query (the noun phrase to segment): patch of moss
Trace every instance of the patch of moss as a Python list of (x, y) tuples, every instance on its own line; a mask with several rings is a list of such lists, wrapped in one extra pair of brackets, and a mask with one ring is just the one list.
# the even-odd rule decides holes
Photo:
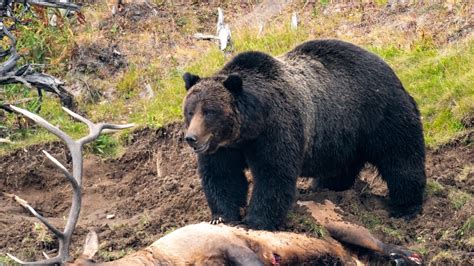
[(425, 190), (425, 194), (428, 196), (442, 196), (443, 193), (445, 188), (444, 187), (443, 185), (442, 185), (438, 182), (434, 180), (428, 180), (426, 186)]
[(376, 227), (382, 224), (382, 222), (380, 218), (373, 214), (369, 212), (361, 212), (359, 215), (360, 218), (362, 223), (369, 229), (371, 230), (376, 229)]
[(17, 263), (14, 261), (9, 257), (5, 255), (6, 256), (0, 255), (0, 265), (16, 266), (21, 264)]
[(462, 208), (472, 197), (469, 193), (459, 190), (453, 190), (449, 193), (448, 197), (451, 203), (456, 210), (458, 210)]
[(388, 235), (398, 239), (399, 240), (403, 240), (403, 237), (401, 232), (396, 229), (389, 227), (385, 226), (381, 226), (381, 231)]
[(463, 225), (457, 232), (460, 237), (471, 236), (472, 239), (472, 233), (474, 233), (474, 215), (471, 215)]
[(294, 224), (298, 227), (302, 228), (309, 233), (314, 236), (321, 238), (326, 234), (325, 230), (322, 226), (312, 219), (312, 217), (307, 217), (298, 213), (293, 212), (289, 212), (287, 216), (287, 218), (290, 222), (290, 223)]

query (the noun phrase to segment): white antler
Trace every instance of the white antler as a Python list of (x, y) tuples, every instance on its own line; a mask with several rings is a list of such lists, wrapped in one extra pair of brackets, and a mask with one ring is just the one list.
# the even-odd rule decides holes
[(6, 254), (18, 263), (25, 265), (46, 265), (61, 264), (69, 260), (69, 248), (72, 235), (79, 217), (81, 206), (81, 195), (83, 162), (83, 146), (93, 141), (103, 132), (110, 130), (117, 130), (134, 127), (134, 124), (120, 125), (101, 123), (96, 124), (64, 107), (64, 110), (75, 119), (86, 124), (89, 129), (89, 134), (78, 140), (74, 140), (68, 135), (39, 116), (26, 110), (13, 106), (9, 106), (12, 110), (29, 118), (52, 133), (65, 142), (71, 154), (73, 170), (71, 175), (68, 169), (55, 158), (47, 152), (43, 151), (47, 158), (62, 171), (71, 184), (73, 191), (73, 195), (71, 207), (66, 225), (63, 232), (59, 230), (51, 224), (24, 200), (15, 195), (4, 193), (4, 195), (11, 197), (22, 206), (27, 209), (45, 225), (49, 229), (57, 236), (59, 244), (59, 250), (57, 256), (36, 262), (26, 262), (22, 261), (10, 254)]

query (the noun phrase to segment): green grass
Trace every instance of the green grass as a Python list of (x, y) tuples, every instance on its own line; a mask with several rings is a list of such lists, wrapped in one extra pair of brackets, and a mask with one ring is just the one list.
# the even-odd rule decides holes
[(13, 32), (17, 39), (17, 49), (23, 57), (22, 63), (46, 64), (46, 69), (50, 74), (57, 75), (63, 75), (69, 59), (69, 53), (74, 44), (74, 34), (68, 19), (64, 19), (64, 24), (57, 27), (51, 27), (46, 25), (40, 20), (31, 16), (29, 13), (24, 19), (31, 19), (31, 22), (25, 25), (18, 25), (18, 30)]
[(117, 260), (124, 257), (126, 255), (134, 252), (130, 247), (129, 249), (116, 251), (113, 251), (99, 250), (97, 255), (100, 258), (105, 262)]
[(442, 251), (438, 253), (433, 257), (431, 262), (436, 264), (437, 263), (442, 263), (444, 262), (453, 260), (454, 256), (453, 255), (450, 251)]
[(325, 236), (327, 232), (325, 228), (316, 222), (312, 217), (308, 217), (305, 215), (295, 212), (289, 212), (287, 216), (288, 221), (292, 224), (298, 227), (303, 229), (307, 232), (316, 237), (321, 238)]
[(137, 92), (136, 90), (139, 88), (140, 84), (140, 77), (136, 69), (135, 68), (131, 68), (130, 70), (123, 75), (122, 79), (118, 82), (117, 87), (117, 91), (120, 97), (125, 99), (129, 99), (133, 97), (134, 96), (136, 96)]
[(428, 249), (425, 247), (417, 247), (419, 248), (415, 248), (411, 249), (419, 253), (423, 256), (426, 256), (428, 253)]
[(450, 140), (465, 129), (463, 122), (473, 118), (474, 112), (474, 39), (457, 45), (451, 45), (440, 50), (429, 44), (421, 43), (408, 50), (403, 50), (391, 47), (373, 50), (383, 57), (393, 67), (407, 89), (417, 102), (422, 115), (426, 142), (428, 146), (435, 146)]
[(458, 231), (458, 235), (462, 237), (465, 236), (472, 236), (474, 231), (474, 215), (471, 215), (463, 225)]
[(17, 263), (8, 257), (9, 256), (4, 255), (0, 255), (0, 266), (7, 265), (11, 266), (16, 265), (21, 265)]
[[(405, 50), (388, 46), (384, 48), (367, 48), (380, 55), (392, 66), (406, 88), (418, 103), (424, 126), (426, 145), (433, 147), (448, 141), (466, 129), (462, 122), (469, 120), (474, 114), (474, 39), (459, 45), (452, 45), (440, 50), (431, 45), (424, 43), (417, 44), (413, 48)], [(185, 93), (180, 75), (185, 71), (179, 69), (160, 82), (161, 88), (157, 98), (132, 116), (132, 121), (149, 125), (161, 125), (174, 120), (181, 119), (181, 104)], [(287, 51), (308, 37), (308, 33), (303, 31), (293, 32), (287, 28), (271, 31), (261, 38), (250, 32), (245, 32), (238, 34), (234, 45), (237, 52), (249, 50), (257, 50), (267, 52), (273, 55), (278, 55)], [(189, 65), (185, 70), (202, 75), (208, 75), (220, 68), (225, 62), (223, 55), (217, 49), (213, 49), (197, 61)]]
[(92, 153), (97, 154), (104, 157), (112, 157), (118, 154), (119, 142), (117, 139), (110, 135), (100, 135), (97, 139), (88, 146), (88, 148)]
[(445, 189), (443, 185), (436, 181), (432, 180), (428, 180), (426, 185), (425, 194), (428, 196), (442, 196)]
[(257, 36), (255, 31), (251, 30), (243, 31), (237, 33), (237, 37), (234, 42), (234, 45), (236, 52), (240, 52), (252, 50), (265, 52), (275, 56), (283, 54), (300, 43), (306, 40), (310, 37), (309, 32), (305, 28), (301, 28), (295, 31), (291, 30), (289, 26), (276, 26), (266, 30), (264, 36)]
[[(19, 115), (11, 114), (7, 114), (7, 118), (4, 123), (5, 128), (13, 128), (18, 127), (18, 124), (27, 124), (24, 128), (17, 128), (14, 133), (10, 135), (10, 140), (14, 143), (10, 144), (0, 144), (0, 155), (7, 153), (12, 150), (27, 147), (34, 144), (45, 143), (58, 140), (58, 138), (39, 126), (32, 124), (28, 124), (25, 118)], [(62, 109), (58, 102), (53, 99), (45, 98), (39, 115), (48, 121), (53, 125), (57, 126), (72, 137), (77, 139), (88, 134), (88, 130), (85, 124), (75, 121), (66, 113)], [(97, 140), (87, 145), (85, 151), (97, 154), (103, 157), (113, 157), (120, 153), (122, 140), (127, 140), (121, 136), (126, 136), (130, 130), (123, 130), (112, 135), (100, 135)], [(24, 108), (29, 109), (28, 106), (20, 106)], [(92, 122), (101, 122), (95, 120)]]
[(453, 207), (457, 210), (461, 209), (472, 197), (469, 193), (459, 190), (454, 190), (449, 193), (448, 197)]
[[(382, 223), (381, 219), (374, 214), (369, 212), (364, 211), (359, 214), (359, 216), (361, 221), (368, 229), (373, 230), (374, 230), (379, 227)], [(386, 232), (387, 230), (389, 228), (386, 228)]]
[(400, 231), (391, 227), (381, 225), (380, 228), (381, 231), (387, 235), (391, 236), (401, 241), (405, 238), (404, 237)]
[(458, 175), (455, 179), (462, 182), (463, 181), (467, 181), (471, 173), (474, 173), (474, 165), (465, 165), (463, 169)]

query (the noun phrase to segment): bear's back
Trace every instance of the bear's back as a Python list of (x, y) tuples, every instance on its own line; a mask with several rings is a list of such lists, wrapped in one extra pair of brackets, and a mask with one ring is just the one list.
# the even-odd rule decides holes
[(351, 68), (364, 65), (366, 68), (368, 63), (372, 65), (374, 64), (378, 67), (382, 66), (384, 68), (388, 67), (384, 61), (374, 54), (360, 47), (350, 43), (338, 40), (328, 39), (316, 40), (308, 41), (299, 45), (285, 55), (286, 58), (290, 59), (308, 56), (321, 62), (324, 66), (330, 70), (334, 67), (340, 68), (341, 67), (340, 63), (343, 63), (345, 68)]
[(318, 40), (308, 41), (296, 47), (283, 56), (283, 60), (291, 62), (307, 62), (311, 60), (316, 61), (329, 73), (336, 79), (346, 79), (350, 80), (352, 84), (357, 83), (362, 87), (370, 87), (370, 85), (389, 84), (392, 86), (384, 87), (390, 90), (393, 89), (393, 85), (399, 89), (404, 89), (393, 70), (380, 57), (360, 47), (350, 43), (338, 40), (328, 39), (323, 40)]
[(282, 70), (282, 66), (280, 62), (275, 58), (270, 55), (266, 54), (262, 52), (254, 51), (249, 51), (247, 52), (242, 52), (237, 55), (223, 67), (219, 74), (239, 73), (243, 76), (253, 76), (257, 75), (263, 78), (270, 79), (274, 79), (279, 76)]

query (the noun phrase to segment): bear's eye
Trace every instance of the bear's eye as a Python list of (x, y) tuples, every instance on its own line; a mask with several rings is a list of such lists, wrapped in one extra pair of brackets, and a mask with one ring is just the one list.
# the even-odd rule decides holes
[(208, 116), (216, 114), (216, 111), (214, 110), (204, 110), (203, 112), (204, 116)]
[(189, 112), (187, 113), (189, 117), (191, 117), (195, 114), (191, 111), (187, 111)]

